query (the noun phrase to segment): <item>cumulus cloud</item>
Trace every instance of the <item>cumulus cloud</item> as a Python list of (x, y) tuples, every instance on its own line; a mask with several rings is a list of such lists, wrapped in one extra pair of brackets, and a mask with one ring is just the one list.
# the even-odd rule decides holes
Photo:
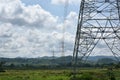
[(51, 0), (51, 3), (57, 5), (69, 3), (70, 4), (79, 4), (81, 0)]
[[(64, 27), (65, 31), (64, 34), (65, 40), (64, 38), (65, 46), (65, 55), (72, 55), (74, 43), (75, 33), (76, 32), (77, 16), (78, 16), (76, 12), (71, 11), (66, 17), (65, 21), (63, 22), (59, 22), (61, 18), (60, 18), (57, 16), (52, 15), (51, 13), (45, 10), (39, 5), (29, 5), (27, 6), (19, 0), (0, 0), (1, 1), (0, 4), (0, 57), (34, 57), (45, 56), (47, 55), (52, 56), (51, 51), (54, 47), (54, 49), (56, 53), (55, 55), (57, 56), (61, 56), (61, 44), (63, 35), (62, 31)], [(65, 0), (52, 0), (53, 5), (54, 4), (59, 4), (57, 3), (64, 4), (65, 2)], [(74, 2), (74, 3), (78, 3), (80, 1), (78, 0), (71, 0), (70, 3), (70, 4)]]
[(57, 26), (57, 29), (63, 30), (63, 28), (68, 32), (72, 33), (73, 35), (76, 31), (77, 20), (78, 16), (76, 12), (71, 11), (66, 17), (65, 21), (63, 23), (59, 23)]
[(10, 36), (10, 31), (12, 27), (12, 25), (8, 23), (4, 23), (6, 24), (0, 24), (0, 37), (5, 37)]
[[(53, 55), (49, 53), (51, 53), (51, 49), (55, 48), (54, 49), (56, 53), (56, 56), (60, 56), (61, 54), (61, 44), (63, 35), (62, 30), (63, 26), (65, 29), (65, 34), (64, 32), (65, 37), (65, 41), (64, 39), (65, 45), (65, 53), (70, 52), (72, 52), (74, 38), (74, 34), (72, 33), (76, 23), (73, 23), (76, 21), (77, 13), (73, 12), (70, 12), (66, 18), (66, 19), (63, 24), (63, 22), (58, 22), (60, 21), (58, 16), (55, 16), (53, 15), (49, 12), (45, 10), (39, 5), (29, 5), (27, 6), (19, 0), (1, 0), (0, 7), (0, 47), (0, 55), (2, 55), (2, 57), (38, 57), (40, 56)], [(6, 4), (7, 2), (7, 6)]]
[[(33, 57), (33, 55), (37, 57), (40, 56), (47, 55), (51, 52), (47, 52), (51, 50), (49, 50), (50, 45), (53, 45), (53, 43), (48, 41), (50, 40), (52, 41), (51, 35), (49, 34), (53, 31), (52, 30), (56, 28), (57, 22), (57, 16), (53, 16), (50, 12), (46, 11), (39, 5), (31, 5), (27, 6), (19, 0), (1, 0), (0, 7), (0, 42), (0, 53), (1, 57), (19, 57), (17, 56), (24, 57)], [(7, 6), (6, 4), (7, 2)]]
[[(51, 27), (55, 27), (55, 24), (57, 20), (57, 18), (52, 15), (48, 12), (41, 8), (41, 6), (39, 5), (26, 6), (22, 3), (21, 2), (20, 0), (12, 0), (14, 1), (4, 0), (5, 1), (2, 0), (1, 4), (0, 2), (0, 16), (1, 14), (0, 19), (0, 21), (5, 23), (9, 22), (14, 25), (21, 26), (37, 27), (43, 28), (41, 27), (46, 27), (50, 29)], [(7, 2), (7, 6), (6, 4)]]

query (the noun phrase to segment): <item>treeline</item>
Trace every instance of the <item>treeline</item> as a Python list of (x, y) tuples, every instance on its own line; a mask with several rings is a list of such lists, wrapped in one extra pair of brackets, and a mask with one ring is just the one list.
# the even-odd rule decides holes
[[(67, 68), (71, 68), (73, 66), (72, 63), (72, 56), (67, 56), (65, 57), (56, 57), (52, 58), (52, 57), (32, 58), (0, 58), (0, 71), (5, 71), (2, 69), (58, 69)], [(101, 58), (97, 60), (92, 61), (94, 60), (92, 58), (91, 60), (89, 59), (88, 61), (84, 61), (84, 59), (81, 63), (78, 59), (78, 62), (77, 67), (96, 68), (102, 68), (106, 67), (111, 66), (115, 68), (119, 68), (120, 66), (119, 67), (119, 62), (118, 62), (112, 58)]]

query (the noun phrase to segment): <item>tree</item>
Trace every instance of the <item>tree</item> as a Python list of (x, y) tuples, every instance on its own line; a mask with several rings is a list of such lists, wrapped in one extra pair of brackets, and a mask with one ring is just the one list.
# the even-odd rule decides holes
[(4, 68), (3, 70), (3, 64), (4, 66), (5, 62), (0, 62), (0, 72), (5, 72)]
[(12, 62), (10, 65), (10, 68), (14, 68), (15, 66)]

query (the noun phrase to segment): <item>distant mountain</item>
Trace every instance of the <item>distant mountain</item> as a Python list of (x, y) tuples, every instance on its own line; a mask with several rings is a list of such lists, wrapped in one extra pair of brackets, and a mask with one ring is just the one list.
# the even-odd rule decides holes
[[(72, 58), (72, 56), (58, 57), (53, 57), (43, 56), (45, 57), (33, 58), (19, 58), (21, 57), (17, 58), (0, 58), (0, 62), (5, 62), (5, 65), (8, 66), (14, 66), (12, 65), (21, 66), (26, 66), (30, 65), (35, 66), (50, 65), (63, 66), (64, 65), (71, 66)], [(79, 59), (78, 62), (79, 63), (78, 66), (81, 66), (81, 65), (82, 64), (84, 65), (82, 65), (83, 67), (85, 65), (86, 66), (90, 66), (94, 65), (94, 63), (104, 64), (115, 63), (116, 63), (116, 61), (114, 57), (112, 56), (92, 56), (88, 57), (88, 60), (86, 61), (82, 60), (84, 61), (82, 63), (80, 63)], [(85, 62), (87, 63), (84, 63)]]
[(115, 57), (113, 56), (92, 56), (88, 57), (88, 60), (91, 61), (95, 61), (95, 62), (99, 60), (99, 59), (106, 58), (110, 58), (114, 60), (115, 60)]
[(98, 60), (97, 63), (100, 64), (107, 64), (116, 63), (116, 60), (115, 60), (111, 58), (102, 58)]

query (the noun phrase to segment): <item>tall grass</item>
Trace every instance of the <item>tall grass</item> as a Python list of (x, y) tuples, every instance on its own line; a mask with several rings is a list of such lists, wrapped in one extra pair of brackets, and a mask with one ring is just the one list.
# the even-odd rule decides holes
[[(78, 71), (79, 74), (77, 74), (76, 79), (73, 79), (73, 76), (71, 74), (71, 70), (6, 70), (6, 72), (1, 72), (0, 75), (0, 80), (109, 80), (109, 76), (107, 74), (107, 70), (103, 69), (86, 69)], [(113, 72), (116, 78), (116, 80), (120, 80), (120, 70), (114, 70)]]

